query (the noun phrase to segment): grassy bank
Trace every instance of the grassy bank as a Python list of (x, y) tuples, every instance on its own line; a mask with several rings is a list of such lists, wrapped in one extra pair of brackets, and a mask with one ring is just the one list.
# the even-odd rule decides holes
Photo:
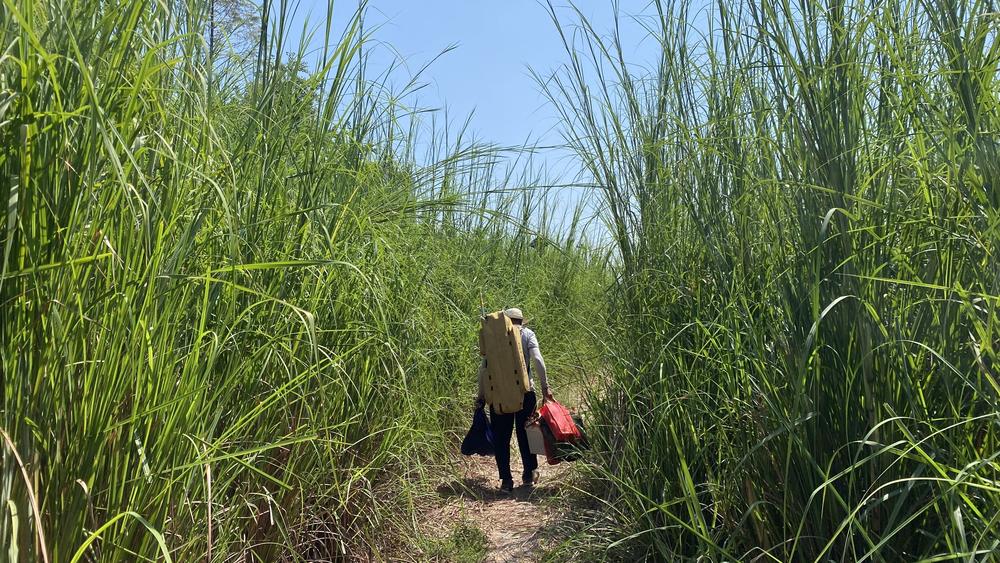
[(547, 87), (564, 116), (565, 135), (599, 185), (621, 262), (608, 341), (615, 377), (593, 400), (599, 428), (596, 473), (612, 526), (591, 538), (597, 557), (778, 561), (929, 561), (990, 559), (1000, 546), (997, 339), (998, 260), (1000, 112), (996, 5), (979, 1), (728, 3), (654, 2), (643, 19), (661, 56), (648, 69), (631, 64), (619, 37), (561, 18), (570, 62)]
[(290, 41), (288, 4), (265, 3), (263, 11), (225, 12), (205, 0), (159, 3), (4, 1), (0, 16), (0, 198), (8, 202), (0, 230), (0, 365), (2, 397), (3, 461), (0, 534), (9, 560), (87, 561), (386, 558), (406, 534), (413, 501), (410, 475), (447, 446), (440, 438), (451, 407), (471, 401), (480, 295), (491, 306), (552, 304), (537, 323), (568, 326), (560, 341), (553, 338), (557, 371), (570, 369), (569, 344), (578, 329), (563, 315), (593, 307), (601, 278), (596, 257), (564, 235), (530, 243), (549, 231), (531, 191), (482, 198), (476, 194), (497, 189), (496, 154), (480, 147), (444, 146), (441, 162), (420, 165), (409, 157), (416, 140), (379, 76), (367, 76), (359, 15), (341, 33), (327, 25), (317, 68), (307, 69), (306, 44)]

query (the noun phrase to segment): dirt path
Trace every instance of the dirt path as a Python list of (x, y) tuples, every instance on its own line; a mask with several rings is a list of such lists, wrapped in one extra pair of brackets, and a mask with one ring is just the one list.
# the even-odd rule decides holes
[[(568, 463), (549, 465), (539, 456), (541, 480), (534, 488), (515, 488), (513, 495), (499, 495), (496, 465), (492, 457), (473, 456), (461, 458), (452, 478), (443, 480), (436, 488), (441, 504), (428, 512), (424, 519), (425, 534), (441, 537), (461, 523), (472, 524), (484, 533), (487, 545), (484, 562), (524, 562), (539, 561), (547, 551), (559, 543), (559, 534), (565, 532), (559, 524), (568, 512), (567, 500), (573, 467)], [(520, 461), (513, 446), (512, 473), (516, 476), (521, 474)]]
[[(446, 538), (452, 537), (447, 553), (434, 554), (424, 553), (419, 555), (421, 561), (491, 562), (536, 562), (564, 542), (579, 527), (573, 522), (590, 509), (584, 506), (576, 488), (578, 473), (574, 471), (576, 463), (547, 464), (544, 456), (538, 456), (540, 480), (533, 488), (516, 488), (511, 495), (499, 495), (499, 479), (493, 456), (456, 456), (454, 462), (435, 484), (435, 500), (420, 517), (419, 532), (424, 538), (449, 544)], [(582, 379), (571, 380), (561, 390), (558, 399), (572, 411), (585, 411)], [(516, 438), (511, 438), (511, 471), (517, 486), (522, 469)], [(453, 538), (459, 535), (456, 531), (473, 529), (469, 543), (478, 543), (480, 548), (463, 550)], [(465, 429), (462, 434), (456, 437), (456, 449)]]

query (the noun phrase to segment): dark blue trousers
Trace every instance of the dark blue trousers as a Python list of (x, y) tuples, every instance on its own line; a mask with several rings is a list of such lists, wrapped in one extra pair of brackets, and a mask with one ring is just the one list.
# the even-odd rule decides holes
[(527, 418), (535, 411), (536, 403), (536, 396), (534, 391), (529, 391), (524, 396), (522, 409), (516, 413), (504, 414), (497, 414), (490, 406), (491, 422), (494, 434), (495, 457), (499, 474), (500, 480), (512, 480), (510, 465), (510, 445), (512, 434), (515, 429), (522, 462), (524, 479), (530, 479), (533, 471), (538, 468), (537, 456), (530, 452), (525, 426)]

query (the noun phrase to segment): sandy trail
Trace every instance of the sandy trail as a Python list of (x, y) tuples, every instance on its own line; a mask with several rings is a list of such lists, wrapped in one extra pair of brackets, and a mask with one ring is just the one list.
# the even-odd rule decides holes
[[(485, 562), (527, 562), (540, 560), (545, 552), (559, 542), (559, 528), (558, 524), (567, 512), (566, 494), (570, 488), (569, 479), (572, 468), (570, 463), (547, 465), (543, 456), (539, 456), (541, 479), (533, 488), (515, 488), (513, 494), (507, 496), (499, 494), (496, 465), (492, 457), (473, 456), (461, 458), (454, 477), (440, 483), (436, 489), (442, 504), (426, 515), (425, 523), (430, 533), (437, 529), (442, 533), (461, 520), (470, 521), (480, 528), (488, 539), (488, 552)], [(512, 446), (512, 473), (517, 476), (521, 475), (521, 466), (515, 442)]]

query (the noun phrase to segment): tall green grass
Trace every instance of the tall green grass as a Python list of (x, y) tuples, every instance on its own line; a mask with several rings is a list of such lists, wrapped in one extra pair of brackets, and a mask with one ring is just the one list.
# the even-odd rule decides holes
[[(410, 118), (418, 111), (396, 103), (408, 94), (386, 88), (386, 75), (369, 75), (360, 12), (349, 18), (344, 32), (322, 23), (318, 59), (309, 58), (309, 36), (293, 40), (291, 3), (265, 1), (251, 28), (214, 20), (222, 11), (210, 0), (120, 3), (91, 0), (3, 0), (0, 16), (0, 198), (7, 203), (0, 228), (0, 386), (2, 390), (1, 559), (61, 561), (388, 559), (412, 526), (423, 462), (444, 453), (443, 424), (455, 423), (456, 406), (471, 402), (475, 363), (475, 318), (482, 297), (491, 305), (554, 303), (542, 321), (557, 324), (559, 312), (595, 306), (587, 292), (602, 280), (597, 258), (574, 240), (553, 236), (554, 245), (529, 244), (549, 231), (534, 191), (509, 191), (497, 171), (497, 151), (468, 143), (432, 143), (443, 153), (427, 166), (411, 158), (417, 142)], [(556, 371), (573, 368), (568, 355)]]
[(632, 64), (617, 30), (607, 35), (578, 14), (572, 27), (553, 9), (570, 61), (546, 86), (562, 114), (566, 138), (599, 186), (620, 262), (608, 337), (614, 378), (591, 399), (598, 424), (596, 470), (610, 523), (597, 541), (599, 557), (774, 561), (990, 561), (1000, 550), (1000, 419), (997, 366), (1000, 284), (998, 265), (1000, 110), (998, 11), (994, 2), (976, 0), (796, 1), (698, 4), (655, 0), (640, 20), (659, 47), (652, 69)]

